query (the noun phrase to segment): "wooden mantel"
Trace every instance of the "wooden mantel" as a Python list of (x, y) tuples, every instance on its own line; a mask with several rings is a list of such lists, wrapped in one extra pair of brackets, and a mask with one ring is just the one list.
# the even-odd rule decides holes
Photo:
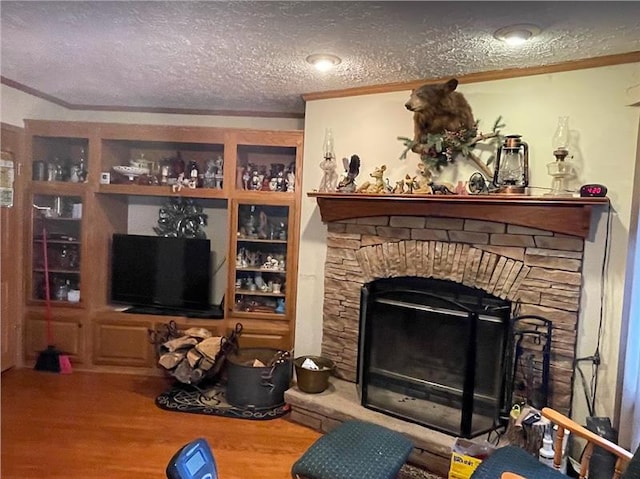
[(316, 198), (323, 222), (330, 222), (362, 217), (383, 216), (430, 216), (459, 218), (501, 222), (587, 238), (590, 230), (592, 208), (599, 205), (606, 206), (609, 202), (608, 198), (591, 198), (492, 194), (488, 195), (377, 195), (354, 193), (328, 193), (308, 192), (307, 196)]

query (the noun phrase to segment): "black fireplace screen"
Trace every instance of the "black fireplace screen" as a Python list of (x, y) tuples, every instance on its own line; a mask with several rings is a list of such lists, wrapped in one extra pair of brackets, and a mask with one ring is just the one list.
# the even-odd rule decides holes
[(409, 277), (377, 280), (362, 287), (360, 337), (358, 365), (358, 382), (362, 403), (365, 407), (458, 436), (471, 437), (493, 429), (505, 409), (505, 353), (509, 323), (511, 303), (487, 294), (483, 291), (448, 281)]

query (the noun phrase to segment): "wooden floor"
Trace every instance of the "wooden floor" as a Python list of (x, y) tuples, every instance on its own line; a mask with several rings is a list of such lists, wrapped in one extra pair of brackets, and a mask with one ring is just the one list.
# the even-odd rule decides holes
[(3, 372), (1, 379), (1, 479), (103, 479), (165, 479), (165, 467), (174, 452), (186, 443), (198, 437), (206, 438), (214, 453), (220, 479), (289, 479), (291, 465), (321, 435), (309, 428), (290, 422), (285, 418), (262, 421), (225, 418), (165, 411), (154, 405), (154, 398), (170, 385), (167, 379), (129, 375), (77, 372), (67, 375), (20, 369)]

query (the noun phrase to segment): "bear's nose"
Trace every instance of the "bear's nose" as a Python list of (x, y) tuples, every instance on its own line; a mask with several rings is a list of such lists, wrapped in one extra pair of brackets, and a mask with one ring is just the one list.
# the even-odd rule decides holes
[(412, 103), (409, 102), (405, 103), (405, 108), (409, 110), (412, 110), (411, 105), (411, 104)]

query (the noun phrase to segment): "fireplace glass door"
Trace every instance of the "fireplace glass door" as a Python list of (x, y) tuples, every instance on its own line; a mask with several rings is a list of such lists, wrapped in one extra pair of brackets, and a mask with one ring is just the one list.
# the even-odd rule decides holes
[(451, 282), (417, 278), (394, 278), (375, 281), (365, 286), (362, 293), (358, 378), (362, 403), (365, 407), (458, 436), (472, 437), (494, 428), (501, 414), (505, 373), (504, 356), (511, 305), (482, 291)]

